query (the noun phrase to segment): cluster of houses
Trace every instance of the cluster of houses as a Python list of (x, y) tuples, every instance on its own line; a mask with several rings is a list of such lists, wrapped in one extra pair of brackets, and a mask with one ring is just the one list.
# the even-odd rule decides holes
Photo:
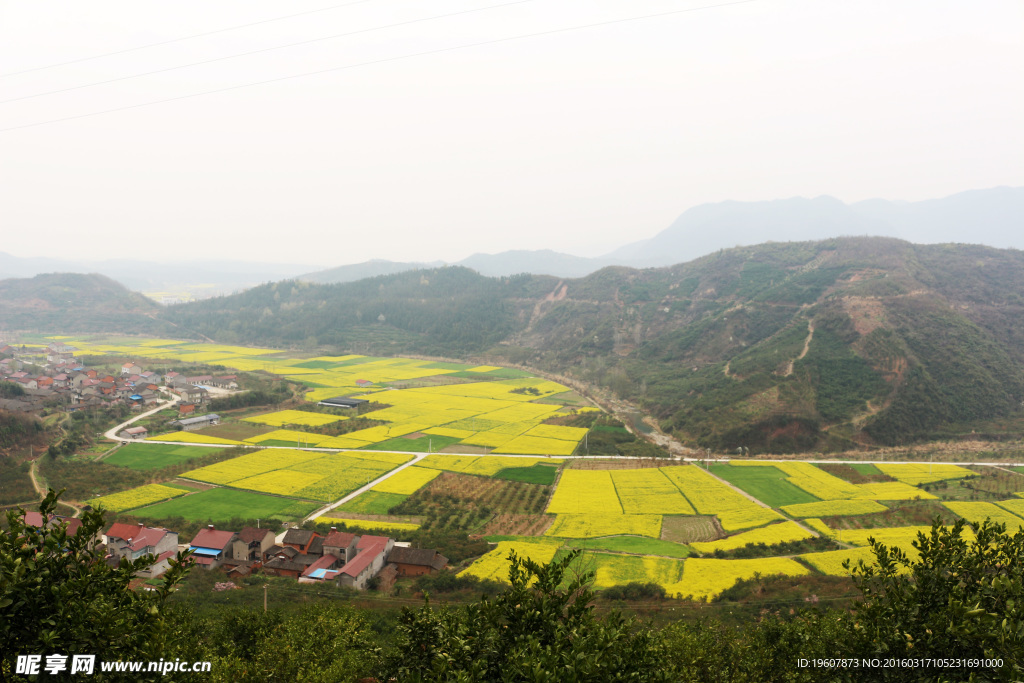
[[(247, 527), (238, 532), (218, 529), (212, 525), (198, 532), (187, 547), (179, 544), (177, 532), (162, 527), (148, 527), (143, 524), (114, 523), (95, 543), (105, 545), (106, 561), (110, 566), (117, 566), (123, 558), (133, 561), (148, 554), (156, 558), (151, 565), (136, 574), (142, 578), (155, 578), (169, 570), (169, 561), (180, 550), (192, 550), (191, 559), (197, 567), (208, 569), (221, 568), (230, 578), (240, 578), (260, 571), (267, 575), (293, 578), (302, 583), (332, 583), (363, 591), (374, 584), (383, 589), (389, 588), (398, 577), (414, 577), (443, 570), (448, 563), (448, 559), (433, 549), (415, 549), (386, 536), (357, 535), (332, 528), (325, 537), (312, 530), (290, 528), (278, 543), (271, 529)], [(83, 524), (80, 519), (52, 515), (45, 521), (39, 512), (25, 512), (24, 521), (28, 527), (43, 528), (66, 522), (68, 535), (76, 535)]]
[(55, 399), (69, 410), (125, 404), (137, 411), (161, 398), (161, 385), (179, 397), (181, 417), (210, 401), (208, 386), (237, 389), (237, 377), (233, 375), (217, 377), (207, 375), (188, 377), (172, 371), (162, 375), (131, 361), (125, 362), (116, 376), (104, 371), (84, 366), (75, 356), (76, 348), (56, 340), (45, 347), (13, 346), (0, 341), (0, 380), (19, 384), (25, 392), (22, 396), (0, 399), (0, 408), (20, 412), (39, 411)]
[(196, 563), (207, 568), (222, 567), (230, 577), (241, 577), (258, 570), (267, 575), (295, 578), (300, 583), (333, 582), (339, 585), (365, 591), (373, 579), (382, 588), (387, 588), (400, 576), (416, 576), (442, 570), (449, 560), (435, 550), (410, 548), (387, 536), (357, 535), (332, 528), (325, 537), (312, 530), (293, 528), (285, 532), (279, 544), (271, 531), (248, 527), (239, 532), (219, 530), (212, 526), (199, 532), (190, 544)]

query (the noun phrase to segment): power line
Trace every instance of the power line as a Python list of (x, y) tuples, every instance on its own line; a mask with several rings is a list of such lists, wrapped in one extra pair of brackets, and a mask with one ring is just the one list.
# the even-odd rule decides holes
[(354, 2), (311, 10), (224, 28), (135, 47), (100, 54), (14, 72), (0, 74), (0, 78), (3, 78), (50, 69), (132, 52), (208, 36), (288, 19), (374, 1), (376, 0), (358, 0)]
[(214, 94), (305, 77), (425, 56), (515, 41), (529, 38), (577, 31), (634, 21), (638, 21), (679, 14), (757, 2), (759, 0), (734, 0), (729, 2), (626, 18), (537, 32), (437, 49), (356, 63), (247, 83), (114, 108), (10, 127), (0, 129), (0, 133), (97, 116)]
[(4, 100), (0, 100), (0, 104), (5, 104), (87, 88), (128, 80), (221, 61), (300, 46), (340, 38), (383, 30), (429, 21), (530, 2), (535, 0), (515, 0), (505, 3), (416, 19), (344, 33), (321, 37), (224, 56), (105, 80)]

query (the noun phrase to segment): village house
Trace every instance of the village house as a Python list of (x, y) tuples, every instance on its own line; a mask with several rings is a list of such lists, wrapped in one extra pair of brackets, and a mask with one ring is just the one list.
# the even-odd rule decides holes
[(329, 554), (339, 558), (346, 562), (350, 561), (357, 554), (357, 545), (359, 537), (351, 533), (337, 531), (336, 527), (331, 527), (331, 531), (325, 538), (323, 542), (323, 550), (325, 554)]
[(122, 439), (145, 439), (148, 435), (148, 430), (144, 427), (131, 427), (121, 431), (118, 436)]
[(153, 578), (161, 575), (169, 569), (169, 560), (176, 554), (178, 543), (178, 533), (169, 529), (154, 527), (147, 527), (141, 523), (134, 525), (116, 523), (105, 533), (108, 562), (115, 567), (122, 558), (133, 561), (145, 555), (153, 555), (156, 559), (148, 568), (138, 571), (136, 575), (142, 577)]
[[(66, 534), (70, 537), (76, 536), (80, 529), (83, 523), (81, 519), (76, 518), (50, 514), (44, 523), (43, 517), (41, 513), (37, 511), (26, 511), (23, 517), (23, 521), (26, 525), (37, 529), (48, 528), (52, 528), (61, 524), (66, 524)], [(102, 543), (102, 534), (97, 532), (92, 544), (97, 545)]]
[(208, 383), (212, 386), (231, 390), (238, 389), (237, 376), (233, 375), (229, 375), (227, 376), (215, 377)]
[(245, 527), (238, 533), (238, 537), (232, 544), (232, 557), (236, 560), (242, 560), (261, 561), (265, 559), (266, 554), (274, 545), (274, 534), (268, 529), (259, 529), (251, 527)]
[(363, 590), (367, 588), (368, 582), (384, 568), (387, 556), (394, 544), (394, 540), (387, 537), (365, 535), (360, 538), (357, 546), (358, 554), (343, 566), (337, 577), (338, 585)]
[(168, 424), (179, 428), (184, 431), (196, 431), (211, 426), (219, 424), (219, 415), (210, 412), (209, 414), (181, 419), (172, 421)]
[(433, 549), (417, 549), (405, 547), (395, 547), (388, 557), (388, 561), (396, 566), (398, 576), (405, 577), (414, 577), (437, 572), (443, 569), (448, 564), (448, 559)]
[(200, 404), (207, 402), (209, 398), (209, 394), (208, 390), (202, 387), (198, 387), (189, 385), (175, 385), (173, 391), (179, 395), (182, 401)]
[(122, 365), (121, 371), (121, 375), (125, 376), (136, 375), (140, 374), (143, 370), (142, 366), (139, 365), (131, 361), (128, 361)]
[(263, 570), (267, 575), (276, 576), (283, 576), (297, 579), (313, 562), (305, 563), (299, 562), (294, 559), (300, 556), (299, 552), (292, 547), (286, 546), (275, 546), (267, 552), (268, 559), (263, 566)]
[(282, 539), (281, 545), (293, 548), (301, 554), (305, 554), (310, 553), (312, 547), (315, 539), (321, 539), (320, 544), (322, 554), (322, 537), (314, 531), (303, 529), (294, 528), (288, 530)]
[(193, 552), (193, 559), (195, 563), (208, 569), (220, 566), (225, 560), (231, 557), (231, 546), (238, 536), (237, 532), (217, 530), (212, 524), (205, 529), (199, 531), (190, 543), (190, 548)]

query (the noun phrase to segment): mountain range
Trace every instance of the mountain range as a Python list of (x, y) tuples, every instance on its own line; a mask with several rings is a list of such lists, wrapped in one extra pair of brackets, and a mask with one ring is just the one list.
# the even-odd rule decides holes
[[(626, 244), (600, 257), (587, 258), (546, 250), (520, 250), (491, 254), (478, 253), (452, 264), (468, 267), (483, 275), (499, 277), (522, 273), (543, 274), (561, 277), (582, 277), (607, 266), (616, 265), (638, 268), (658, 267), (687, 262), (722, 249), (766, 242), (798, 242), (845, 236), (889, 236), (919, 244), (954, 243), (982, 244), (995, 247), (1024, 249), (1024, 187), (1001, 187), (959, 193), (945, 198), (915, 202), (906, 202), (875, 199), (849, 204), (828, 196), (755, 202), (728, 201), (698, 205), (684, 212), (667, 228), (652, 237)], [(302, 274), (301, 279), (323, 283), (354, 281), (363, 277), (413, 270), (434, 264), (375, 261)]]
[(591, 258), (556, 252), (548, 249), (508, 251), (496, 254), (478, 253), (456, 262), (400, 262), (377, 260), (314, 271), (307, 265), (267, 263), (199, 262), (179, 258), (167, 263), (127, 259), (90, 262), (41, 258), (19, 258), (0, 252), (0, 278), (26, 277), (49, 272), (101, 273), (137, 291), (150, 292), (188, 288), (193, 296), (230, 293), (265, 282), (297, 277), (310, 282), (327, 283), (351, 282), (370, 277), (446, 265), (461, 265), (484, 275), (498, 277), (522, 273), (542, 274), (560, 277), (583, 277), (611, 265), (647, 268), (686, 262), (723, 249), (771, 241), (790, 242), (865, 235), (894, 237), (919, 244), (952, 243), (982, 244), (995, 247), (1024, 249), (1024, 187), (1001, 187), (959, 193), (945, 198), (915, 202), (875, 199), (849, 204), (828, 196), (756, 202), (730, 201), (699, 205), (684, 212), (667, 228), (650, 238), (628, 243), (604, 255)]

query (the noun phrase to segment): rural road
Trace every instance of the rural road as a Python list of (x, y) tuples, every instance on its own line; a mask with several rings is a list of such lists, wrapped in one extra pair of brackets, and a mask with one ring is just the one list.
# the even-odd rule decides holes
[(133, 423), (143, 418), (154, 414), (167, 407), (176, 403), (176, 400), (166, 400), (158, 403), (156, 407), (148, 411), (135, 416), (123, 423), (116, 426), (104, 433), (104, 437), (110, 440), (121, 442), (119, 441), (123, 440), (118, 437), (118, 433)]

